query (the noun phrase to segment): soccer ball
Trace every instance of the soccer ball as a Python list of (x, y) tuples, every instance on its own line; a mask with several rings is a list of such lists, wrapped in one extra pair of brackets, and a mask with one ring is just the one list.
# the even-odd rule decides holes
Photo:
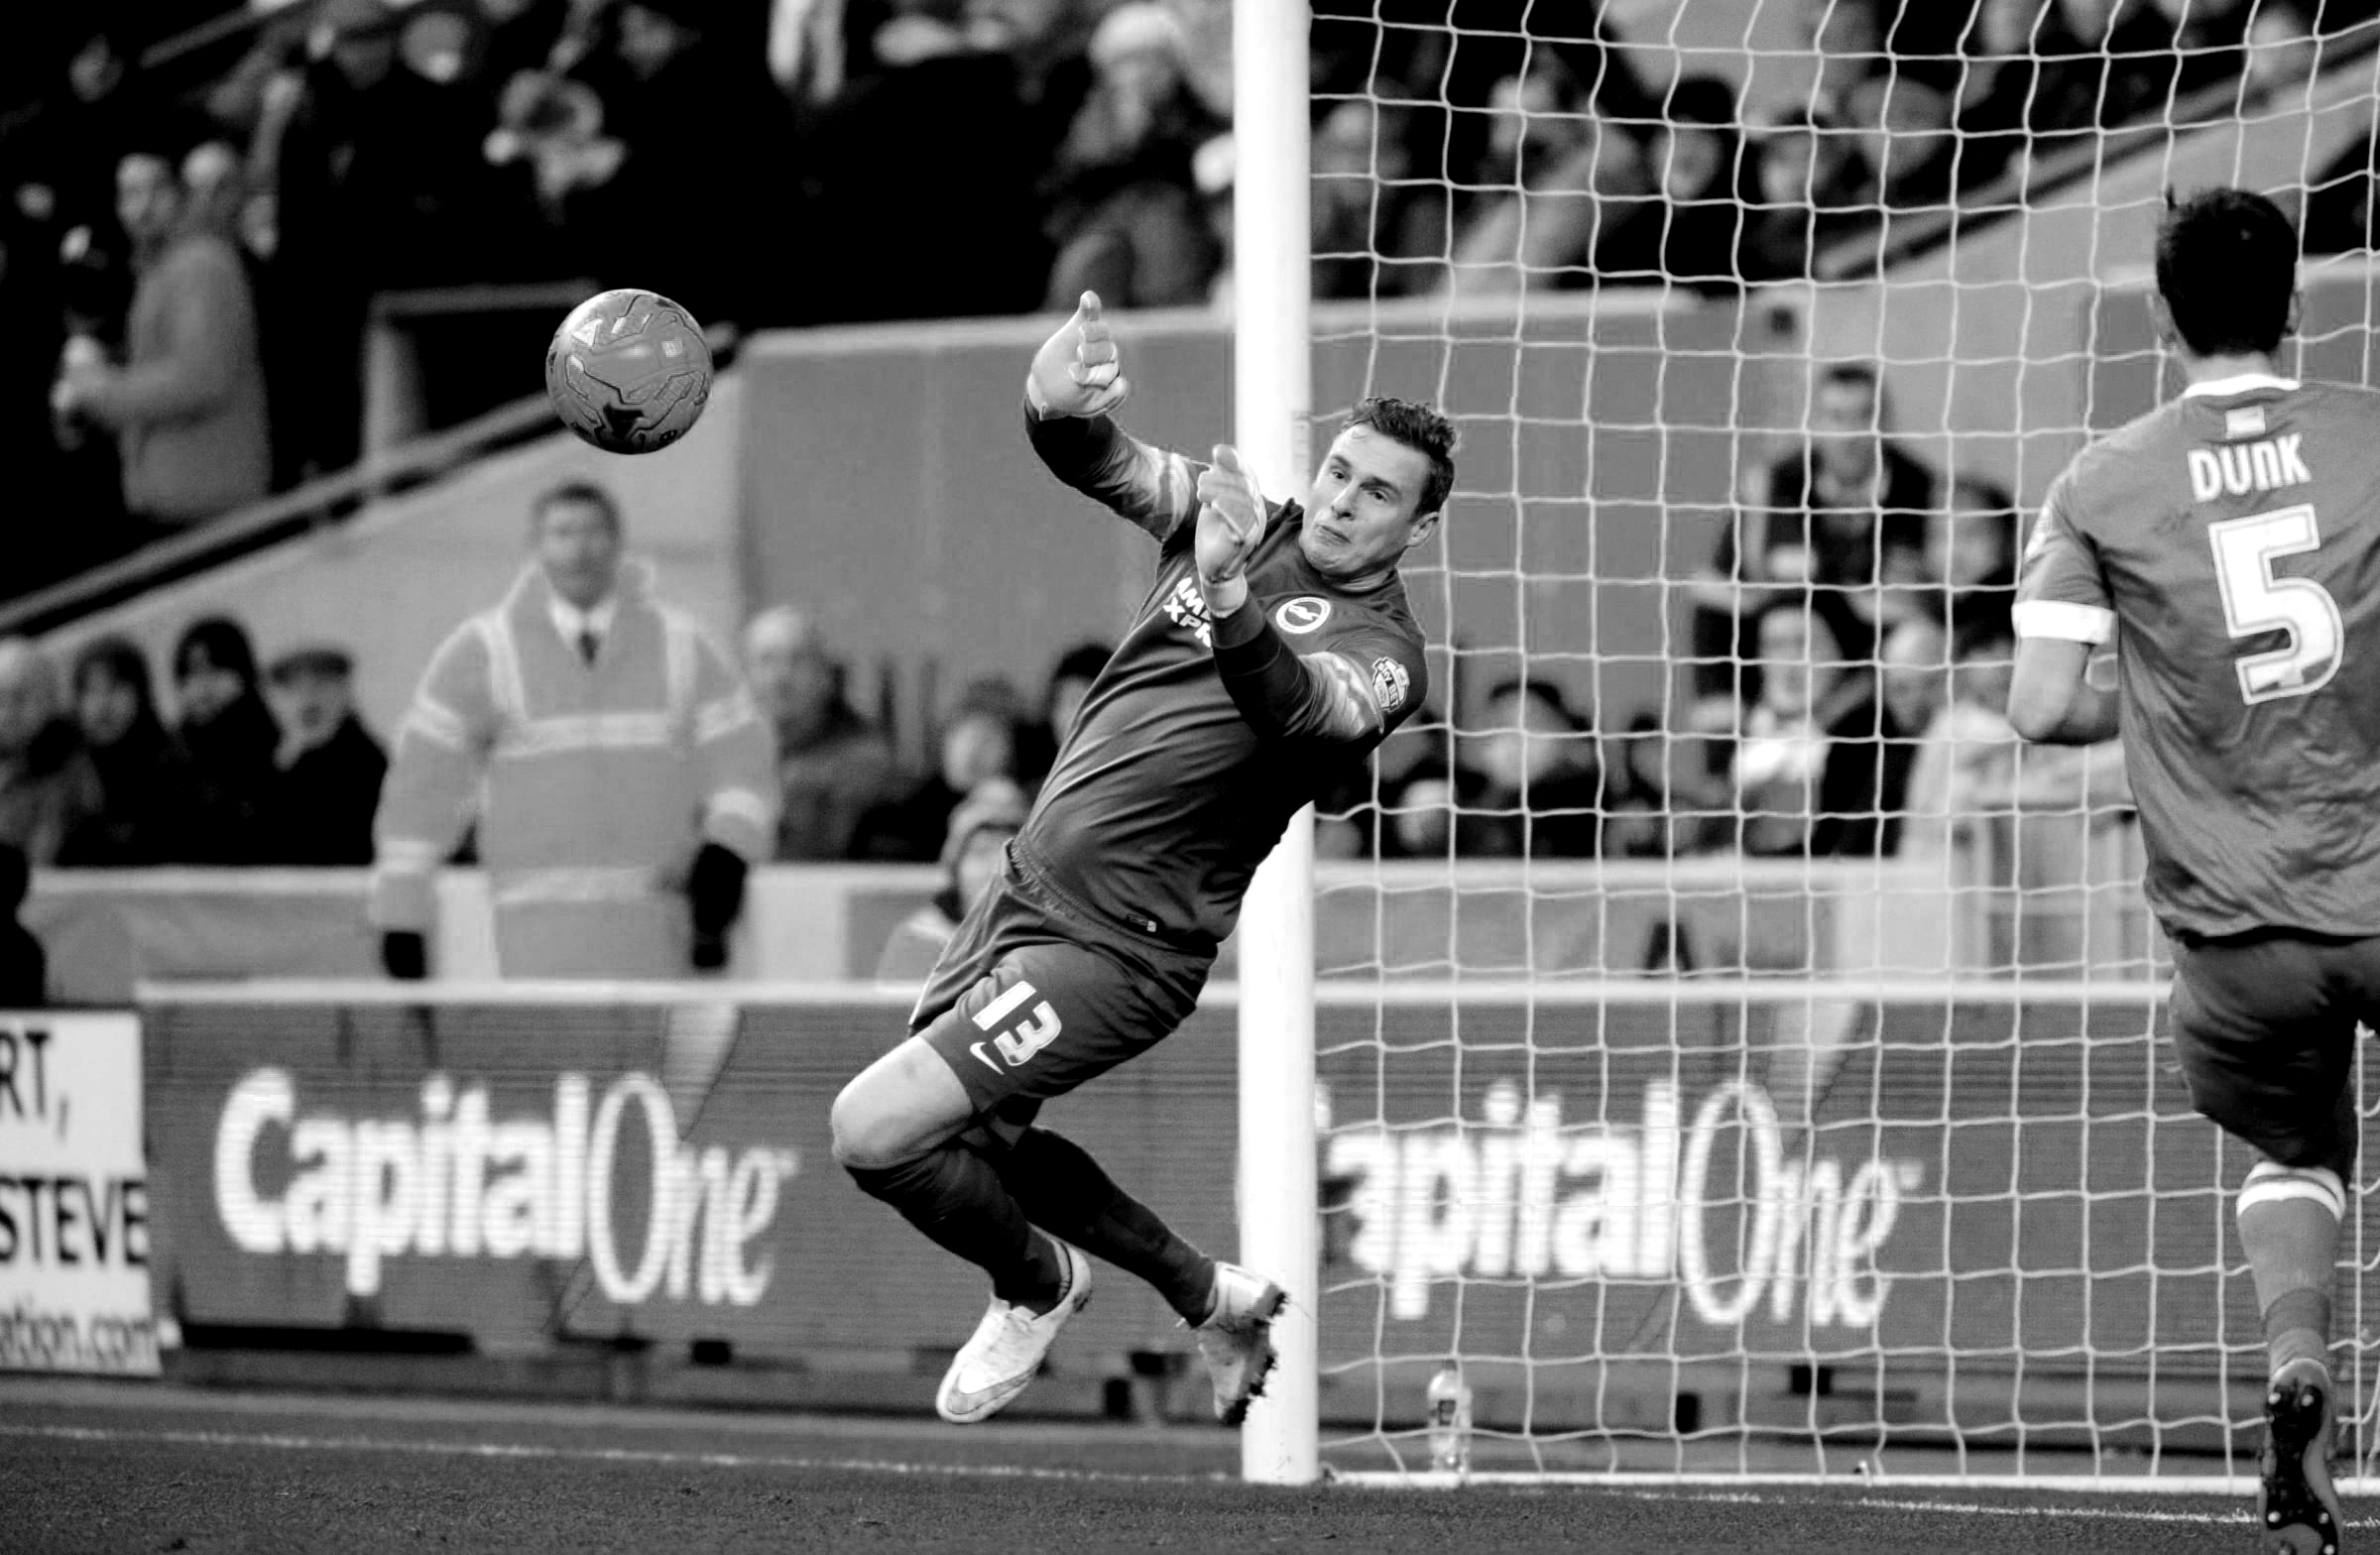
[(545, 379), (550, 404), (563, 424), (586, 442), (615, 454), (648, 453), (670, 445), (694, 425), (706, 404), (714, 373), (709, 350), (698, 323), (678, 304), (648, 291), (626, 289), (603, 292), (574, 307), (556, 331), (546, 356)]

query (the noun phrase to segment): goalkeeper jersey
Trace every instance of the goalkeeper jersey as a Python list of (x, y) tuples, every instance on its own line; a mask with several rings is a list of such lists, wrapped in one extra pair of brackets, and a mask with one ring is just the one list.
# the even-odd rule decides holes
[(2275, 926), (2345, 935), (2380, 934), (2380, 396), (2366, 390), (2252, 375), (2202, 384), (2082, 451), (2053, 485), (2026, 549), (2015, 616), (2018, 634), (2117, 644), (2124, 757), (2148, 851), (2146, 895), (2167, 928), (2210, 936)]
[(1078, 902), (1117, 925), (1195, 951), (1208, 951), (1231, 931), (1251, 875), (1298, 809), (1331, 788), (1421, 703), (1427, 691), (1423, 637), (1395, 573), (1364, 593), (1346, 590), (1317, 573), (1299, 549), (1304, 514), (1296, 503), (1269, 506), (1266, 534), (1248, 568), (1250, 600), (1221, 624), (1210, 621), (1194, 570), (1194, 473), (1189, 461), (1133, 444), (1104, 419), (1034, 423), (1033, 444), (1060, 477), (1124, 510), (1131, 495), (1107, 484), (1144, 477), (1176, 483), (1178, 519), (1162, 538), (1157, 576), (1125, 638), (1089, 690), (1015, 846), (1026, 863)]

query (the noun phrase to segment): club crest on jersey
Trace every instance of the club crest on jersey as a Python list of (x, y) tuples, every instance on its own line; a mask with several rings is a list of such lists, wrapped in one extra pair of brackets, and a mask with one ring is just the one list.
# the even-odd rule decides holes
[(1329, 600), (1313, 596), (1301, 596), (1286, 601), (1276, 608), (1273, 615), (1274, 624), (1282, 632), (1293, 635), (1309, 634), (1319, 629), (1332, 614)]
[(1212, 625), (1205, 600), (1193, 578), (1185, 575), (1177, 584), (1162, 604), (1163, 611), (1176, 626), (1186, 629), (1202, 647), (1212, 648)]
[(1409, 691), (1410, 681), (1405, 667), (1393, 658), (1384, 656), (1372, 661), (1371, 670), (1373, 688), (1378, 705), (1383, 713), (1393, 713), (1402, 707)]

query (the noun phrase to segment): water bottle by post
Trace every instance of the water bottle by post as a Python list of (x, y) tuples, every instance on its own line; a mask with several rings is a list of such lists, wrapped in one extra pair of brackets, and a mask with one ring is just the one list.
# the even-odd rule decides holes
[(1432, 1469), (1445, 1472), (1468, 1473), (1471, 1467), (1472, 1395), (1458, 1362), (1451, 1360), (1432, 1376), (1427, 1388), (1427, 1425)]

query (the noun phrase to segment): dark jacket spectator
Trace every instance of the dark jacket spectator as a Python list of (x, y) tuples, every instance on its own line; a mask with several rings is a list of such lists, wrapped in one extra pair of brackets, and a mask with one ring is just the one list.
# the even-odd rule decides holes
[(353, 708), (351, 659), (342, 650), (316, 646), (285, 654), (273, 662), (268, 676), (289, 747), (282, 757), (279, 781), (264, 816), (266, 834), (264, 861), (307, 867), (363, 867), (374, 862), (372, 826), (389, 764), (386, 750), (364, 727)]
[(48, 966), (46, 950), (39, 939), (22, 923), (20, 914), (29, 889), (29, 868), (22, 850), (0, 845), (0, 1010), (21, 1011), (44, 1008), (48, 1002)]
[(892, 749), (883, 735), (850, 706), (844, 687), (844, 666), (831, 656), (814, 623), (793, 608), (780, 606), (760, 613), (747, 626), (743, 644), (746, 674), (762, 713), (774, 733), (780, 806), (774, 858), (779, 861), (829, 861), (853, 858), (863, 818), (892, 796), (897, 784)]
[(72, 868), (133, 868), (158, 863), (166, 847), (171, 804), (169, 739), (157, 712), (149, 662), (137, 645), (122, 637), (106, 637), (88, 644), (76, 658), (72, 678), (74, 709), (85, 753), (99, 778), (101, 807), (70, 834), (57, 862)]
[(151, 525), (179, 528), (265, 496), (271, 484), (272, 454), (254, 303), (241, 258), (225, 237), (184, 224), (178, 173), (167, 159), (145, 152), (127, 157), (118, 169), (119, 212), (136, 245), (140, 278), (127, 327), (126, 364), (120, 371), (95, 362), (69, 368), (60, 387), (60, 409), (89, 417), (114, 433), (118, 444), (126, 509)]
[(179, 718), (169, 749), (172, 807), (163, 862), (197, 865), (247, 865), (265, 858), (269, 808), (279, 784), (277, 762), (281, 733), (261, 693), (254, 651), (244, 630), (227, 618), (213, 617), (192, 624), (178, 643), (173, 661)]
[(1383, 83), (1386, 100), (1360, 98), (1333, 104), (1315, 128), (1313, 141), (1312, 259), (1315, 297), (1340, 299), (1425, 294), (1443, 282), (1455, 190), (1443, 183), (1415, 180), (1412, 139), (1419, 110)]
[(1504, 682), (1489, 692), (1482, 730), (1457, 742), (1457, 760), (1451, 774), (1441, 758), (1427, 761), (1406, 778), (1390, 806), (1383, 853), (1442, 858), (1450, 845), (1455, 855), (1468, 858), (1586, 858), (1600, 851), (1603, 778), (1593, 735), (1571, 711), (1558, 687), (1535, 679)]
[(1672, 283), (1711, 295), (1725, 295), (1740, 288), (1747, 213), (1743, 202), (1734, 93), (1725, 81), (1707, 75), (1681, 79), (1672, 90), (1661, 120), (1645, 137), (1642, 153), (1646, 193), (1611, 201), (1592, 251), (1592, 272), (1572, 270), (1562, 278), (1567, 286), (1594, 283), (1631, 285)]
[(1048, 773), (1071, 728), (1087, 692), (1112, 656), (1114, 650), (1105, 643), (1085, 642), (1067, 650), (1054, 663), (1045, 686), (1038, 718), (1019, 727), (1016, 733), (1016, 760), (1018, 779), (1030, 795)]
[(22, 639), (0, 640), (0, 844), (17, 849), (36, 868), (56, 862), (67, 839), (103, 806), (99, 778), (82, 751), (73, 722), (61, 716), (61, 699), (56, 668), (39, 648)]
[(1696, 581), (1693, 644), (1697, 696), (1756, 700), (1757, 676), (1750, 648), (1753, 622), (1764, 609), (1789, 595), (1809, 600), (1847, 661), (1869, 660), (1885, 617), (1918, 609), (1927, 516), (1937, 500), (1935, 475), (1881, 432), (1881, 389), (1872, 368), (1847, 363), (1828, 370), (1813, 396), (1808, 442), (1758, 471), (1731, 529), (1724, 533), (1711, 562)]
[(941, 731), (936, 770), (904, 795), (875, 807), (862, 822), (856, 852), (862, 858), (889, 861), (931, 862), (940, 856), (954, 811), (987, 784), (1015, 782), (1015, 709), (964, 697)]

